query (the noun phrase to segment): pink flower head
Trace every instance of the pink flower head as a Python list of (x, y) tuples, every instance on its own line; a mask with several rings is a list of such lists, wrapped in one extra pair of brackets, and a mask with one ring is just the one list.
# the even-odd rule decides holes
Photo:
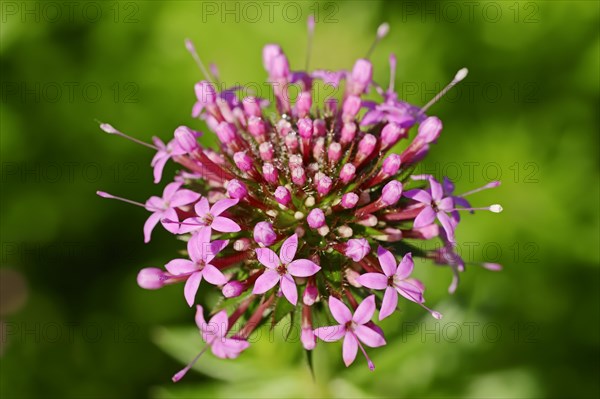
[(193, 235), (188, 242), (187, 248), (190, 259), (175, 259), (164, 265), (168, 272), (176, 276), (186, 278), (186, 283), (184, 289), (184, 295), (187, 302), (190, 307), (194, 304), (197, 291), (203, 278), (210, 283), (214, 285), (222, 285), (226, 283), (227, 279), (220, 270), (210, 263), (221, 250), (228, 245), (229, 240), (217, 240), (210, 243), (210, 229), (205, 228), (200, 230)]
[(279, 282), (281, 290), (290, 303), (296, 305), (298, 296), (296, 284), (293, 277), (308, 277), (313, 275), (321, 269), (318, 265), (307, 259), (301, 259), (293, 260), (296, 254), (298, 247), (298, 235), (294, 234), (283, 242), (280, 251), (279, 256), (269, 248), (259, 248), (255, 250), (259, 262), (266, 267), (265, 271), (256, 281), (253, 291), (254, 294), (262, 294), (274, 287)]
[[(411, 253), (406, 254), (403, 258), (399, 265), (397, 264), (393, 254), (381, 246), (378, 249), (378, 257), (383, 273), (365, 273), (358, 278), (358, 282), (362, 285), (368, 288), (380, 290), (385, 289), (385, 292), (379, 316), (379, 321), (392, 314), (396, 309), (398, 301), (398, 293), (408, 299), (419, 304), (423, 304), (423, 285), (417, 280), (409, 278), (414, 266)], [(431, 311), (433, 316), (437, 318), (441, 317), (439, 313)]]
[(429, 193), (427, 190), (416, 189), (407, 191), (402, 195), (425, 205), (421, 212), (417, 215), (414, 221), (414, 228), (417, 229), (427, 226), (433, 223), (437, 217), (445, 231), (449, 241), (455, 243), (454, 233), (455, 225), (446, 213), (454, 210), (454, 203), (452, 197), (444, 197), (443, 187), (434, 178), (430, 178), (429, 181), (431, 189)]
[(218, 201), (210, 208), (207, 198), (202, 198), (194, 207), (197, 216), (185, 220), (181, 225), (179, 232), (181, 234), (198, 230), (206, 227), (213, 230), (224, 233), (237, 232), (241, 230), (240, 226), (236, 222), (226, 217), (220, 215), (234, 205), (238, 204), (239, 200), (235, 199), (222, 199)]
[[(144, 240), (147, 244), (151, 238), (151, 234), (158, 222), (167, 219), (178, 221), (178, 217), (176, 208), (193, 203), (200, 198), (200, 194), (187, 189), (180, 189), (183, 183), (175, 182), (167, 185), (164, 190), (162, 198), (157, 196), (153, 196), (148, 199), (145, 204), (145, 208), (152, 213), (144, 225)], [(161, 222), (166, 230), (174, 234), (178, 233), (179, 228), (177, 224)]]
[(317, 337), (326, 342), (333, 342), (344, 338), (343, 345), (343, 358), (344, 362), (347, 367), (355, 360), (359, 347), (367, 360), (370, 369), (374, 370), (375, 367), (362, 346), (361, 342), (370, 347), (379, 347), (386, 344), (384, 337), (368, 325), (375, 311), (375, 295), (370, 295), (358, 306), (353, 314), (343, 302), (332, 296), (329, 297), (329, 309), (333, 317), (340, 325), (337, 325), (317, 328), (314, 332)]

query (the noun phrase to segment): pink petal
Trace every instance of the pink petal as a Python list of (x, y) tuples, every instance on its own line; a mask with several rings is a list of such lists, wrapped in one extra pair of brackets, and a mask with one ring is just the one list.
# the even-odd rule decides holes
[(417, 286), (406, 281), (402, 281), (395, 284), (399, 294), (400, 294), (407, 299), (416, 303), (424, 303), (423, 296), (423, 291)]
[(329, 308), (335, 320), (342, 325), (346, 324), (348, 321), (352, 320), (352, 314), (346, 305), (341, 301), (333, 296), (329, 296)]
[(451, 243), (455, 243), (454, 231), (454, 227), (452, 222), (447, 214), (442, 211), (441, 211), (437, 213), (437, 217), (445, 231), (449, 242)]
[(153, 230), (158, 223), (161, 219), (162, 218), (161, 213), (157, 212), (152, 214), (151, 214), (149, 218), (147, 220), (144, 225), (143, 232), (144, 230), (144, 242), (147, 243), (151, 240), (151, 235)]
[(275, 269), (279, 266), (280, 262), (279, 258), (275, 252), (268, 248), (257, 248), (255, 251), (258, 260), (261, 264), (270, 269)]
[[(165, 211), (161, 214), (161, 219), (169, 219), (173, 221), (179, 221), (177, 213), (174, 209), (170, 208)], [(173, 234), (178, 234), (179, 232), (179, 226), (181, 226), (177, 223), (165, 223), (161, 221), (162, 226), (168, 231), (172, 233)]]
[(210, 208), (209, 205), (208, 201), (206, 197), (202, 197), (199, 202), (197, 202), (194, 208), (197, 215), (202, 217), (209, 213)]
[(169, 202), (170, 202), (173, 196), (182, 185), (184, 183), (178, 182), (174, 182), (166, 185), (163, 191), (163, 195), (162, 197), (164, 201)]
[(430, 182), (431, 192), (431, 196), (433, 200), (437, 202), (438, 201), (443, 197), (443, 189), (440, 183), (436, 180), (432, 178), (428, 181)]
[(343, 358), (344, 362), (347, 367), (351, 365), (355, 359), (357, 354), (358, 348), (358, 343), (357, 339), (353, 333), (346, 333), (343, 343)]
[(444, 211), (448, 212), (454, 209), (454, 202), (452, 198), (451, 197), (448, 197), (441, 199), (437, 204), (438, 209)]
[(298, 237), (296, 233), (285, 240), (282, 245), (280, 251), (280, 259), (283, 264), (287, 264), (291, 262), (294, 258), (297, 251), (298, 245)]
[(298, 296), (297, 289), (295, 282), (292, 276), (288, 274), (284, 274), (280, 280), (280, 286), (282, 291), (284, 295), (288, 300), (291, 304), (296, 305)]
[(202, 272), (196, 272), (192, 274), (187, 280), (184, 287), (184, 296), (189, 306), (192, 307), (195, 301), (195, 297), (201, 281), (202, 279)]
[(313, 275), (317, 273), (321, 269), (318, 265), (311, 261), (306, 259), (299, 259), (291, 262), (287, 267), (288, 273), (293, 276), (300, 277), (308, 277)]
[(169, 203), (171, 207), (178, 207), (192, 203), (198, 200), (201, 196), (197, 193), (190, 190), (184, 189), (176, 192), (171, 199)]
[(380, 289), (385, 289), (388, 285), (388, 277), (381, 273), (366, 273), (359, 276), (357, 280), (359, 284), (368, 288), (382, 290)]
[(382, 320), (392, 314), (396, 309), (398, 301), (398, 294), (395, 288), (391, 287), (387, 287), (384, 295), (379, 315), (379, 320)]
[(385, 339), (379, 334), (370, 328), (362, 325), (360, 325), (355, 327), (354, 331), (358, 339), (366, 345), (370, 347), (380, 347), (386, 344)]
[(222, 348), (223, 353), (225, 354), (225, 358), (232, 359), (237, 358), (241, 352), (248, 348), (250, 344), (245, 340), (226, 338), (224, 338), (219, 341)]
[(211, 207), (210, 212), (213, 216), (218, 216), (226, 210), (231, 207), (237, 204), (240, 201), (237, 199), (223, 199), (218, 201)]
[(417, 229), (427, 226), (433, 223), (435, 219), (435, 212), (431, 206), (426, 206), (416, 217), (414, 222), (413, 227)]
[(414, 266), (414, 264), (411, 253), (407, 253), (403, 258), (399, 265), (397, 270), (395, 274), (396, 276), (399, 280), (403, 280), (410, 276), (413, 270)]
[(151, 196), (145, 203), (145, 207), (148, 211), (153, 212), (162, 211), (166, 208), (164, 200), (160, 197), (155, 196)]
[[(155, 184), (159, 183), (162, 177), (163, 170), (169, 158), (169, 157), (166, 153), (162, 153), (162, 154), (159, 152), (155, 158), (153, 160), (154, 165), (153, 166), (153, 170), (154, 182)], [(158, 154), (161, 154), (163, 156), (158, 157)]]
[(226, 283), (227, 279), (220, 270), (210, 264), (208, 264), (203, 267), (202, 273), (203, 277), (210, 283), (214, 285), (222, 285)]
[(205, 226), (203, 221), (200, 218), (196, 217), (191, 217), (193, 218), (188, 218), (184, 220), (182, 224), (179, 225), (179, 228), (178, 233), (181, 234), (185, 234), (199, 229)]
[(371, 295), (364, 299), (357, 308), (352, 319), (355, 323), (360, 324), (364, 324), (370, 321), (376, 309), (375, 302), (375, 295)]
[(197, 271), (197, 267), (195, 263), (189, 260), (185, 259), (173, 259), (165, 265), (165, 267), (169, 273), (176, 275), (184, 275), (192, 272)]
[(403, 196), (425, 204), (430, 204), (432, 200), (432, 199), (431, 195), (427, 192), (423, 190), (419, 189), (412, 189), (414, 190), (409, 190), (403, 193)]
[(197, 309), (195, 317), (195, 321), (198, 327), (202, 332), (206, 324), (206, 322), (203, 315), (203, 309), (201, 305), (197, 305)]
[(221, 338), (227, 335), (228, 329), (228, 318), (226, 310), (221, 310), (212, 317), (208, 323), (207, 328), (211, 334), (217, 337)]
[(253, 294), (262, 294), (274, 287), (280, 279), (279, 273), (275, 271), (270, 270), (266, 270), (262, 275), (258, 277), (255, 283), (253, 290)]
[(216, 216), (211, 224), (211, 228), (217, 231), (225, 233), (233, 232), (237, 232), (242, 231), (240, 227), (237, 223), (230, 219), (222, 216)]
[(317, 337), (326, 342), (333, 342), (337, 341), (343, 337), (346, 332), (345, 326), (340, 325), (330, 326), (320, 327), (314, 330), (314, 333)]
[(392, 253), (379, 245), (377, 254), (380, 264), (385, 275), (389, 277), (394, 275), (396, 271), (397, 267), (396, 260)]
[(213, 260), (219, 252), (227, 246), (229, 242), (229, 240), (216, 240), (212, 242), (211, 241), (209, 251), (205, 259), (206, 262), (209, 262)]
[(198, 262), (205, 260), (210, 251), (210, 241), (211, 233), (210, 228), (204, 227), (195, 232), (189, 240), (187, 245), (188, 253), (191, 259)]

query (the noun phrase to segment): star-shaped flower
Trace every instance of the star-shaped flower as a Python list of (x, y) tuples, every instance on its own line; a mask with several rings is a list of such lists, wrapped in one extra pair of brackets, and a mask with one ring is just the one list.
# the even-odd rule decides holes
[(222, 199), (218, 201), (210, 207), (207, 199), (204, 196), (195, 206), (196, 217), (186, 219), (181, 225), (179, 229), (180, 234), (191, 232), (208, 227), (208, 231), (214, 230), (225, 233), (235, 232), (239, 232), (241, 229), (237, 223), (226, 217), (220, 215), (231, 207), (237, 204), (240, 201), (236, 199)]

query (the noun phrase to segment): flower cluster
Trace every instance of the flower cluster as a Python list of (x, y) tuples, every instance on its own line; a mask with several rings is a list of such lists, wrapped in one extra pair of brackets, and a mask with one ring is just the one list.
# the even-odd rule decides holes
[[(275, 324), (288, 316), (301, 325), (301, 343), (306, 350), (313, 350), (318, 339), (327, 342), (343, 339), (343, 360), (348, 367), (354, 360), (360, 347), (371, 369), (375, 368), (363, 346), (378, 347), (386, 344), (383, 332), (372, 320), (377, 308), (379, 321), (393, 314), (401, 304), (415, 303), (439, 319), (441, 314), (425, 306), (423, 283), (413, 277), (414, 258), (424, 258), (453, 269), (452, 293), (466, 264), (456, 252), (455, 231), (460, 221), (459, 211), (487, 210), (500, 213), (500, 205), (472, 209), (465, 196), (498, 185), (497, 181), (462, 195), (455, 195), (453, 184), (447, 178), (440, 182), (433, 176), (411, 174), (441, 133), (442, 121), (424, 112), (448, 90), (466, 76), (466, 69), (460, 70), (450, 84), (422, 109), (399, 100), (394, 90), (396, 58), (390, 55), (391, 78), (387, 90), (373, 81), (373, 68), (369, 57), (357, 60), (351, 71), (292, 71), (284, 51), (274, 43), (264, 46), (263, 62), (273, 89), (274, 103), (253, 96), (242, 98), (236, 88), (219, 91), (217, 70), (207, 71), (190, 41), (187, 46), (207, 78), (194, 85), (197, 98), (191, 115), (204, 121), (219, 139), (219, 148), (204, 147), (198, 140), (202, 133), (181, 125), (167, 144), (155, 137), (154, 144), (141, 143), (157, 151), (152, 163), (155, 183), (160, 182), (165, 163), (171, 160), (182, 166), (172, 183), (167, 184), (161, 197), (152, 197), (143, 204), (98, 191), (99, 196), (120, 199), (143, 207), (151, 213), (143, 229), (146, 243), (159, 222), (166, 230), (187, 242), (187, 256), (169, 261), (163, 268), (144, 268), (138, 274), (138, 284), (144, 289), (157, 289), (170, 284), (182, 284), (186, 304), (197, 307), (196, 322), (207, 348), (220, 358), (235, 358), (249, 346), (247, 339), (256, 328), (267, 323)], [(198, 292), (217, 288), (221, 297), (208, 324), (196, 299)], [(313, 87), (318, 80), (340, 87), (341, 98), (325, 98), (321, 105), (313, 101)], [(427, 251), (420, 241), (436, 239), (443, 245)], [(107, 124), (100, 124), (103, 131), (135, 140)], [(386, 35), (389, 27), (384, 23), (378, 30), (375, 43)], [(172, 378), (178, 381), (201, 355)], [(301, 93), (294, 99), (289, 98), (292, 85)], [(309, 22), (309, 44), (315, 27), (312, 18)], [(489, 270), (499, 270), (498, 264), (483, 264)], [(367, 93), (381, 97), (380, 101), (367, 99)]]

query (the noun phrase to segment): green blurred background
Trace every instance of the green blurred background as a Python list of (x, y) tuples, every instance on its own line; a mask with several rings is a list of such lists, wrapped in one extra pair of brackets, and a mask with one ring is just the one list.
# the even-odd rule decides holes
[[(0, 397), (485, 397), (522, 398), (599, 396), (599, 118), (599, 5), (598, 1), (444, 2), (429, 1), (262, 2), (1, 2), (1, 245), (1, 298)], [(444, 120), (445, 130), (422, 171), (454, 177), (460, 193), (500, 177), (503, 186), (472, 198), (475, 204), (502, 203), (504, 213), (465, 216), (457, 235), (466, 260), (501, 262), (505, 271), (495, 273), (471, 266), (454, 297), (447, 294), (451, 271), (420, 263), (417, 272), (427, 285), (428, 303), (446, 316), (438, 322), (413, 305), (384, 322), (389, 346), (369, 351), (378, 369), (372, 374), (360, 358), (349, 370), (342, 365), (340, 344), (317, 345), (314, 383), (299, 344), (283, 342), (280, 331), (262, 337), (236, 362), (220, 362), (206, 355), (182, 382), (172, 385), (169, 377), (194, 356), (201, 344), (179, 285), (152, 292), (138, 288), (134, 279), (139, 268), (165, 264), (182, 245), (158, 228), (150, 245), (143, 245), (141, 228), (148, 214), (142, 209), (100, 199), (94, 194), (97, 188), (140, 201), (163, 190), (152, 183), (150, 164), (153, 154), (145, 148), (99, 131), (96, 118), (148, 142), (154, 134), (166, 140), (180, 123), (203, 129), (203, 123), (190, 119), (194, 83), (202, 77), (182, 44), (185, 37), (193, 38), (205, 62), (217, 62), (223, 80), (229, 84), (265, 81), (260, 48), (272, 40), (282, 45), (295, 69), (305, 65), (305, 18), (316, 11), (318, 21), (311, 65), (322, 69), (348, 68), (368, 50), (378, 24), (388, 20), (392, 30), (373, 55), (376, 80), (387, 86), (389, 52), (398, 54), (397, 88), (401, 98), (422, 106), (464, 65), (470, 68), (469, 78), (430, 111)], [(167, 181), (176, 168), (169, 164), (165, 173)]]

